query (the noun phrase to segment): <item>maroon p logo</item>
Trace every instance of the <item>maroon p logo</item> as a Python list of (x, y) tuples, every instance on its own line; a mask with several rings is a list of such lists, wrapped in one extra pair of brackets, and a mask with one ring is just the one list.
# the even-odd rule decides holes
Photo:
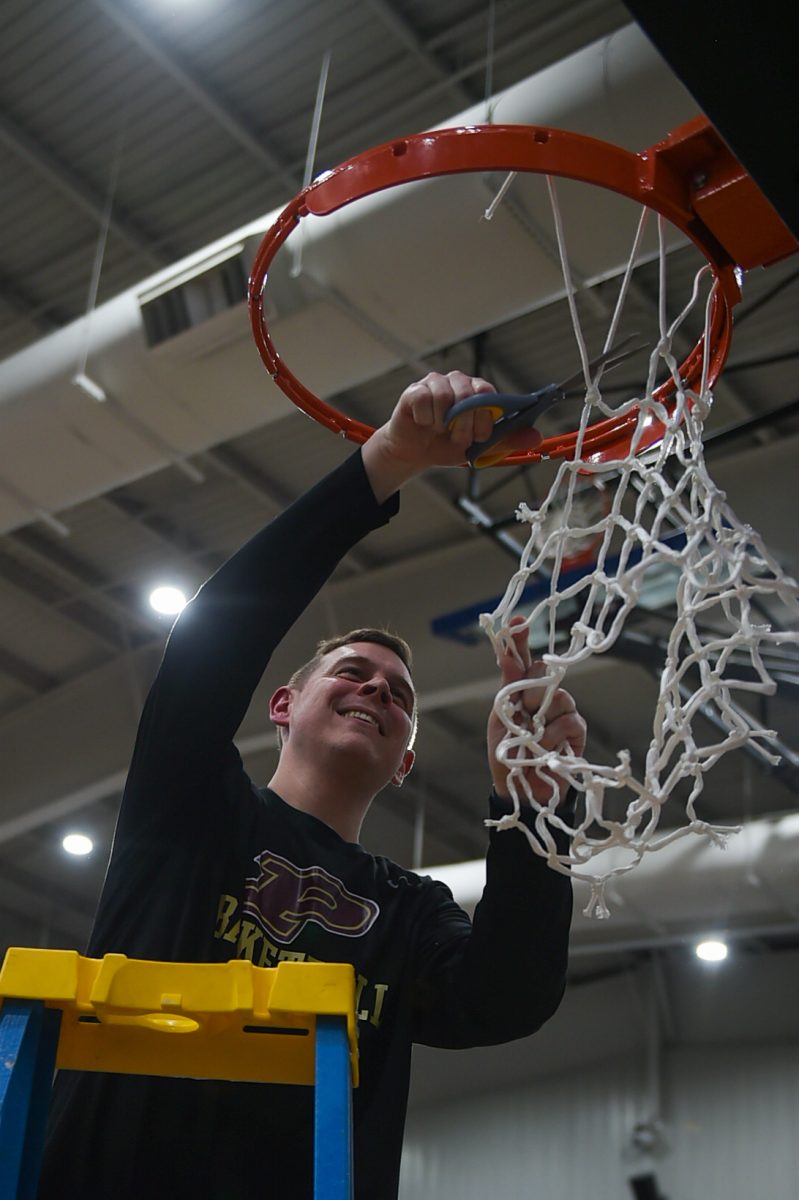
[(348, 937), (361, 937), (371, 928), (380, 912), (375, 902), (348, 892), (339, 879), (317, 866), (301, 868), (270, 851), (265, 851), (254, 860), (260, 868), (260, 876), (246, 880), (243, 910), (261, 926), (270, 937), (283, 944), (290, 944), (310, 920), (332, 933)]

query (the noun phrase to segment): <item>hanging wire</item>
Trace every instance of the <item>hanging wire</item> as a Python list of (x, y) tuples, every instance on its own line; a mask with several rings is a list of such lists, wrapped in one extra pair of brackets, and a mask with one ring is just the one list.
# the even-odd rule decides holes
[[(118, 182), (126, 130), (127, 102), (121, 123), (121, 127), (117, 135), (103, 213), (100, 226), (88, 292), (82, 346), (76, 373), (79, 378), (86, 379), (86, 371), (90, 345), (92, 319), (96, 308), (100, 280), (105, 254)], [(98, 395), (97, 399), (105, 398)]]
[(309, 141), (303, 184), (303, 188), (308, 186), (312, 179), (323, 106), (331, 57), (331, 53), (328, 49), (323, 58), (320, 73)]
[[(327, 50), (323, 56), (309, 138), (303, 182), (303, 189), (309, 185), (313, 177), (317, 146), (330, 62), (331, 58), (331, 51)], [(304, 244), (304, 237), (305, 225), (301, 226), (299, 244), (290, 269), (290, 278), (298, 278), (302, 273), (302, 259)]]
[(489, 221), (492, 219), (499, 205), (502, 201), (510, 185), (516, 177), (517, 172), (513, 171), (507, 175), (496, 196), (483, 214), (483, 219)]
[(205, 476), (195, 465), (178, 453), (141, 419), (107, 394), (101, 385), (89, 377), (87, 368), (91, 339), (92, 320), (97, 306), (97, 298), (118, 182), (127, 126), (128, 102), (126, 97), (121, 113), (119, 131), (117, 135), (103, 215), (100, 226), (88, 293), (83, 342), (76, 370), (72, 382), (95, 401), (104, 403), (113, 410), (116, 419), (135, 431), (146, 443), (167, 456), (176, 468), (194, 483), (199, 484), (205, 482)]
[(486, 121), (490, 124), (492, 120), (492, 113), (491, 102), (493, 94), (493, 80), (495, 45), (495, 0), (489, 0), (488, 9), (487, 39), (486, 52), (485, 96), (486, 112)]
[[(492, 124), (494, 107), (492, 102), (493, 92), (493, 80), (495, 49), (495, 0), (489, 0), (487, 34), (485, 88), (486, 124)], [(492, 220), (497, 208), (502, 201), (509, 187), (516, 175), (516, 172), (510, 172), (504, 181), (497, 195), (489, 206), (484, 212), (482, 219), (488, 221)]]

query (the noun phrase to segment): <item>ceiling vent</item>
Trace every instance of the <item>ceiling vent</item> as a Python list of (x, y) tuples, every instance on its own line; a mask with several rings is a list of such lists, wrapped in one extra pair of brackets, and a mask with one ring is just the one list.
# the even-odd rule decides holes
[(237, 243), (198, 264), (194, 262), (190, 270), (160, 281), (157, 287), (138, 296), (147, 345), (153, 348), (205, 323), (212, 318), (245, 302), (247, 293), (248, 270), (245, 264), (242, 243)]

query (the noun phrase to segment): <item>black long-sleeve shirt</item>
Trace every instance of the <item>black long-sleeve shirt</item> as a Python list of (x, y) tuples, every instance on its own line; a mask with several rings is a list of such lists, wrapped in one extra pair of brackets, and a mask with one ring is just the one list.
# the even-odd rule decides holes
[[(357, 453), (262, 530), (212, 577), (178, 618), (142, 716), (106, 879), (87, 954), (96, 958), (111, 952), (158, 960), (219, 962), (245, 956), (259, 966), (309, 959), (352, 962), (357, 972), (361, 1084), (354, 1094), (355, 1181), (358, 1200), (388, 1200), (396, 1195), (413, 1041), (453, 1048), (502, 1042), (534, 1032), (557, 1008), (564, 985), (571, 902), (570, 881), (546, 868), (518, 833), (491, 833), (484, 895), (471, 922), (446, 887), (344, 841), (333, 829), (249, 781), (232, 740), (276, 646), (352, 545), (397, 513), (397, 497), (378, 506)], [(173, 1200), (252, 1200), (256, 1197), (307, 1200), (312, 1196), (312, 1090), (304, 1087), (62, 1072), (58, 1076), (39, 1199), (127, 1200), (165, 1196)]]

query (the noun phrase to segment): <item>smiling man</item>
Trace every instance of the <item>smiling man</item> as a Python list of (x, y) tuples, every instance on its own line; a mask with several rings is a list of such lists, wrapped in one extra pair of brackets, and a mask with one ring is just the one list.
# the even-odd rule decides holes
[[(373, 797), (388, 781), (399, 787), (413, 764), (412, 734), (414, 730), (416, 698), (409, 670), (410, 652), (405, 642), (376, 630), (355, 630), (341, 638), (322, 643), (306, 677), (295, 677), (294, 682), (277, 690), (270, 703), (270, 717), (282, 732), (281, 760), (269, 786), (288, 803), (321, 819), (349, 842), (358, 842), (361, 825)], [(320, 775), (326, 784), (319, 788)]]
[[(361, 1082), (353, 1097), (357, 1200), (393, 1200), (397, 1190), (413, 1041), (454, 1049), (506, 1041), (533, 1033), (557, 1008), (564, 986), (571, 905), (570, 883), (533, 855), (519, 831), (490, 834), (485, 894), (471, 922), (445, 886), (367, 852), (359, 843), (361, 824), (375, 795), (388, 784), (399, 785), (412, 766), (416, 707), (409, 649), (401, 639), (381, 630), (359, 629), (328, 642), (271, 697), (270, 714), (282, 741), (279, 764), (267, 788), (258, 788), (248, 779), (233, 740), (272, 652), (347, 552), (363, 537), (396, 515), (401, 484), (430, 466), (457, 466), (470, 442), (487, 438), (492, 422), (486, 409), (467, 414), (449, 430), (446, 413), (457, 400), (493, 389), (485, 381), (456, 373), (429, 376), (404, 391), (389, 421), (357, 452), (260, 532), (211, 578), (177, 620), (144, 709), (118, 821), (112, 855), (87, 954), (95, 958), (113, 952), (159, 960), (220, 962), (243, 956), (262, 967), (289, 961), (351, 962), (356, 970)], [(128, 1200), (169, 1195), (173, 1200), (250, 1200), (256, 1196), (309, 1200), (312, 1195), (312, 1091), (271, 1085), (61, 1072), (57, 1084), (39, 1200)], [(544, 744), (582, 751), (586, 728), (565, 691), (549, 709)], [(488, 724), (488, 765), (493, 785), (488, 811), (495, 817), (509, 809), (505, 770), (493, 756), (503, 727), (493, 715)], [(500, 683), (535, 676), (525, 632), (500, 664)], [(533, 685), (522, 700), (532, 715), (541, 699)]]

